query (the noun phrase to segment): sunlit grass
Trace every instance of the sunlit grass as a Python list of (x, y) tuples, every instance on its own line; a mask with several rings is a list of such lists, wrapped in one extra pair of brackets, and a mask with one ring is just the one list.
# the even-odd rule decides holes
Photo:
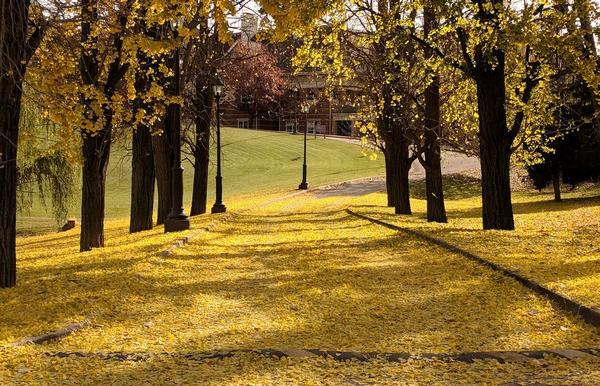
[[(242, 196), (254, 195), (295, 190), (301, 181), (302, 153), (303, 149), (302, 136), (285, 133), (260, 131), (244, 129), (223, 128), (223, 176), (225, 204), (228, 204)], [(364, 155), (360, 146), (343, 142), (308, 136), (308, 181), (311, 186), (315, 186), (357, 178), (384, 174), (383, 156), (374, 161)], [(130, 196), (131, 162), (129, 153), (123, 146), (115, 143), (109, 166), (106, 193), (106, 217), (117, 218), (129, 215), (130, 207)], [(58, 226), (52, 218), (51, 213), (37, 201), (31, 211), (18, 214), (17, 226), (19, 233), (25, 233), (56, 230)], [(188, 211), (191, 200), (193, 176), (193, 168), (189, 162), (184, 161), (184, 203)], [(212, 150), (209, 181), (209, 204), (214, 200), (215, 147), (212, 143)], [(79, 187), (76, 187), (77, 196), (73, 200), (70, 216), (80, 218)]]

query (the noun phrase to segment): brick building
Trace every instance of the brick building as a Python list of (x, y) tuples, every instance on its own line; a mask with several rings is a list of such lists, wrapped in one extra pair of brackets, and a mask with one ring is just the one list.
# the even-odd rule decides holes
[[(252, 96), (234, 95), (230, 92), (223, 98), (222, 109), (222, 125), (227, 126), (242, 128), (294, 132), (303, 132), (305, 127), (311, 134), (315, 133), (323, 135), (358, 136), (358, 131), (355, 124), (357, 117), (355, 108), (346, 102), (353, 93), (359, 92), (359, 88), (349, 82), (335, 91), (332, 97), (327, 97), (324, 91), (327, 85), (325, 77), (316, 70), (293, 74), (291, 64), (292, 50), (283, 50), (278, 52), (279, 67), (283, 69), (286, 74), (286, 91), (281, 103), (267, 111), (258, 111), (258, 107)], [(245, 44), (264, 45), (264, 43), (256, 41), (255, 37), (258, 26), (258, 18), (250, 14), (243, 14), (241, 32), (236, 35), (235, 45), (243, 41)], [(308, 111), (303, 113), (303, 106), (308, 106)]]

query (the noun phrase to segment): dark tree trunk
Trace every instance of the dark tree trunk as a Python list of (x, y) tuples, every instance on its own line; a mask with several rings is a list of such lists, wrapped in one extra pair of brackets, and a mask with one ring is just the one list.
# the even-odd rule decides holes
[(385, 160), (386, 176), (387, 205), (389, 207), (395, 207), (398, 198), (394, 195), (394, 191), (393, 186), (397, 185), (397, 181), (394, 180), (395, 176), (393, 169), (392, 160), (390, 156), (390, 150), (386, 147), (384, 151)]
[(3, 0), (0, 5), (0, 289), (16, 286), (16, 200), (17, 178), (17, 155), (23, 82), (28, 62), (40, 43), (43, 33), (43, 28), (38, 28), (28, 37), (29, 2), (18, 0)]
[(500, 59), (495, 68), (479, 71), (476, 76), (478, 102), (479, 122), (480, 158), (482, 179), (483, 229), (514, 230), (514, 225), (510, 185), (510, 161), (512, 140), (508, 132), (505, 107), (506, 103), (504, 64), (503, 54), (499, 53)]
[(395, 214), (404, 214), (408, 215), (412, 214), (410, 202), (409, 179), (409, 173), (412, 162), (408, 160), (409, 153), (408, 149), (408, 145), (404, 145), (400, 151), (401, 159), (399, 159), (397, 174), (397, 194), (398, 200), (395, 206)]
[(111, 136), (110, 122), (107, 127), (93, 135), (83, 132), (82, 137), (83, 165), (81, 222), (80, 251), (88, 251), (93, 248), (104, 247), (105, 190), (106, 180), (106, 173), (110, 154)]
[[(82, 141), (82, 155), (83, 159), (82, 182), (81, 225), (80, 242), (80, 251), (87, 251), (104, 245), (104, 208), (105, 182), (106, 172), (109, 156), (112, 133), (110, 124), (104, 125), (103, 129), (93, 135), (86, 129), (81, 129)], [(92, 26), (98, 19), (97, 4), (94, 0), (83, 0), (81, 4), (81, 38), (82, 46), (80, 54), (80, 75), (84, 84), (91, 87), (98, 87), (98, 78), (100, 71), (100, 66), (95, 48), (98, 43), (97, 37), (92, 34)], [(84, 106), (84, 118), (92, 123), (97, 125), (99, 117), (92, 107), (93, 100), (82, 94), (81, 101)]]
[[(505, 54), (502, 49), (487, 47), (483, 44), (479, 44), (474, 50), (473, 61), (467, 60), (469, 75), (476, 81), (478, 105), (480, 158), (482, 182), (483, 229), (488, 230), (492, 229), (503, 230), (514, 230), (514, 225), (510, 185), (510, 167), (511, 147), (515, 133), (519, 130), (522, 119), (522, 113), (518, 113), (512, 129), (508, 129), (506, 113)], [(480, 22), (493, 26), (497, 26), (499, 17), (497, 9), (503, 6), (504, 0), (486, 0), (485, 3), (491, 7), (480, 7), (475, 16)], [(465, 56), (468, 50), (464, 34), (460, 44)], [(529, 98), (525, 96), (532, 91), (524, 91), (522, 98), (525, 104)], [(535, 83), (527, 82), (526, 89), (531, 87)]]
[(194, 163), (194, 174), (193, 191), (191, 211), (192, 216), (206, 213), (207, 207), (208, 176), (209, 168), (210, 133), (213, 98), (210, 87), (198, 78), (196, 86), (195, 116), (195, 143), (193, 147)]
[(158, 197), (157, 225), (165, 224), (164, 222), (170, 212), (172, 206), (171, 185), (172, 185), (171, 178), (172, 171), (171, 166), (171, 148), (168, 141), (168, 134), (164, 132), (162, 134), (153, 136), (152, 141), (153, 155)]
[[(443, 185), (441, 165), (441, 151), (440, 144), (441, 130), (440, 119), (441, 115), (440, 110), (440, 92), (439, 77), (436, 75), (425, 91), (425, 115), (424, 124), (425, 128), (424, 159), (423, 165), (426, 173), (427, 219), (431, 222), (447, 223), (447, 218), (444, 200)], [(429, 35), (431, 30), (437, 28), (437, 20), (435, 11), (430, 4), (424, 11), (424, 27), (426, 38)], [(429, 56), (433, 56), (433, 53), (428, 53)]]
[(559, 202), (562, 201), (561, 192), (561, 176), (560, 169), (553, 171), (552, 180), (553, 184), (554, 196), (555, 201)]
[[(0, 78), (0, 201), (0, 288), (8, 288), (16, 285), (16, 253), (15, 249), (16, 227), (16, 205), (17, 167), (16, 163), (19, 120), (21, 101), (21, 80), (4, 76)], [(4, 66), (1, 70), (3, 75), (7, 73)], [(3, 50), (8, 43), (3, 41)]]
[[(151, 131), (146, 121), (143, 118), (133, 133), (132, 146), (132, 176), (131, 199), (130, 226), (130, 233), (153, 229), (153, 221), (152, 221), (154, 205), (154, 182), (155, 178)], [(135, 86), (136, 92), (140, 94), (145, 94), (148, 90), (149, 84), (154, 78), (147, 75), (152, 67), (152, 60), (142, 53), (138, 53), (138, 60), (140, 67), (136, 72)], [(135, 108), (136, 112), (141, 111), (151, 114), (153, 110), (152, 106), (142, 100), (142, 98), (136, 98), (135, 103)]]
[(384, 92), (384, 111), (383, 116), (378, 123), (380, 132), (385, 142), (385, 148), (384, 152), (386, 167), (386, 186), (387, 190), (388, 206), (395, 208), (397, 214), (411, 214), (409, 186), (409, 173), (411, 165), (413, 161), (410, 157), (409, 142), (405, 136), (402, 128), (397, 123), (393, 121), (394, 113), (393, 109), (385, 96), (390, 95)]
[(133, 133), (132, 152), (132, 184), (131, 199), (130, 232), (132, 233), (152, 229), (153, 225), (154, 183), (155, 178), (152, 145), (152, 137), (149, 128), (144, 124), (140, 124)]
[[(384, 154), (385, 158), (386, 176), (387, 201), (389, 207), (395, 207), (399, 204), (402, 187), (402, 182), (400, 177), (402, 167), (401, 142), (398, 137), (398, 129), (394, 124), (393, 119), (394, 115), (392, 99), (393, 93), (389, 87), (384, 86), (382, 90), (383, 104), (382, 116), (378, 121), (378, 130), (385, 143)], [(383, 55), (384, 49), (379, 46), (380, 55)]]
[[(447, 223), (447, 217), (445, 207), (443, 187), (443, 180), (441, 166), (441, 151), (438, 134), (439, 126), (439, 86), (433, 86), (437, 90), (432, 92), (431, 87), (426, 92), (425, 144), (424, 161), (424, 165), (426, 176), (426, 181), (427, 221), (434, 222)], [(433, 96), (437, 94), (437, 99)], [(437, 118), (432, 118), (437, 114)]]
[(391, 196), (394, 201), (395, 214), (412, 214), (410, 202), (409, 181), (409, 173), (412, 162), (409, 158), (409, 149), (408, 142), (397, 137), (398, 142), (390, 142), (389, 148), (389, 154), (391, 181)]
[[(84, 118), (89, 122), (101, 127), (96, 131), (91, 132), (85, 128), (81, 128), (82, 144), (83, 168), (80, 247), (81, 252), (104, 246), (104, 221), (106, 173), (109, 160), (112, 136), (113, 111), (110, 106), (103, 104), (100, 118), (92, 105), (99, 101), (93, 97), (83, 94), (80, 99), (84, 107)], [(80, 54), (80, 74), (83, 84), (102, 91), (104, 99), (110, 100), (114, 94), (118, 84), (125, 74), (128, 68), (129, 64), (122, 64), (120, 55), (123, 43), (122, 35), (118, 33), (113, 34), (113, 44), (117, 53), (111, 61), (106, 74), (106, 82), (100, 85), (99, 78), (101, 67), (97, 50), (98, 38), (93, 32), (93, 26), (98, 23), (97, 0), (81, 0), (81, 38), (82, 46)], [(123, 13), (119, 18), (120, 25), (124, 30), (127, 20)]]

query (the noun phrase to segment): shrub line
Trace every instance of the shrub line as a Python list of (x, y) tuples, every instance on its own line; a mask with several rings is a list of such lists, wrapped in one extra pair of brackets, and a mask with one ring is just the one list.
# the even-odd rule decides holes
[(485, 259), (482, 257), (443, 240), (413, 229), (392, 224), (346, 209), (347, 213), (370, 222), (387, 228), (393, 230), (405, 233), (439, 246), (449, 251), (460, 255), (503, 274), (515, 280), (521, 284), (537, 293), (550, 299), (560, 308), (574, 315), (579, 316), (587, 323), (597, 327), (600, 326), (600, 311), (594, 308), (583, 305), (578, 302), (537, 283), (517, 273), (502, 266)]

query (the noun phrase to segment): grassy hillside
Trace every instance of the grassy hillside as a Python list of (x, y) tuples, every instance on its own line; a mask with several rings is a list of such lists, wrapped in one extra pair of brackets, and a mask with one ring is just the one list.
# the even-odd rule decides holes
[[(226, 204), (235, 197), (264, 192), (295, 190), (301, 179), (302, 151), (302, 136), (284, 133), (257, 131), (243, 129), (225, 128), (223, 132), (223, 159), (224, 199)], [(384, 173), (384, 165), (382, 157), (373, 161), (364, 156), (359, 146), (334, 140), (316, 139), (309, 136), (308, 145), (308, 183), (313, 186), (367, 176), (380, 175)], [(106, 211), (107, 217), (124, 217), (129, 215), (130, 203), (130, 157), (128, 152), (122, 149), (115, 149), (111, 157), (108, 174)], [(50, 214), (40, 203), (36, 203), (29, 213), (23, 213), (18, 216), (18, 232), (23, 233), (34, 232), (54, 229), (56, 225)], [(185, 203), (188, 208), (191, 201), (191, 188), (193, 176), (192, 166), (186, 161), (184, 165), (185, 171)], [(214, 195), (214, 177), (215, 165), (211, 163), (211, 176), (209, 180), (209, 202), (211, 205)], [(75, 197), (69, 216), (80, 218), (79, 197)], [(213, 145), (211, 160), (215, 161)]]

